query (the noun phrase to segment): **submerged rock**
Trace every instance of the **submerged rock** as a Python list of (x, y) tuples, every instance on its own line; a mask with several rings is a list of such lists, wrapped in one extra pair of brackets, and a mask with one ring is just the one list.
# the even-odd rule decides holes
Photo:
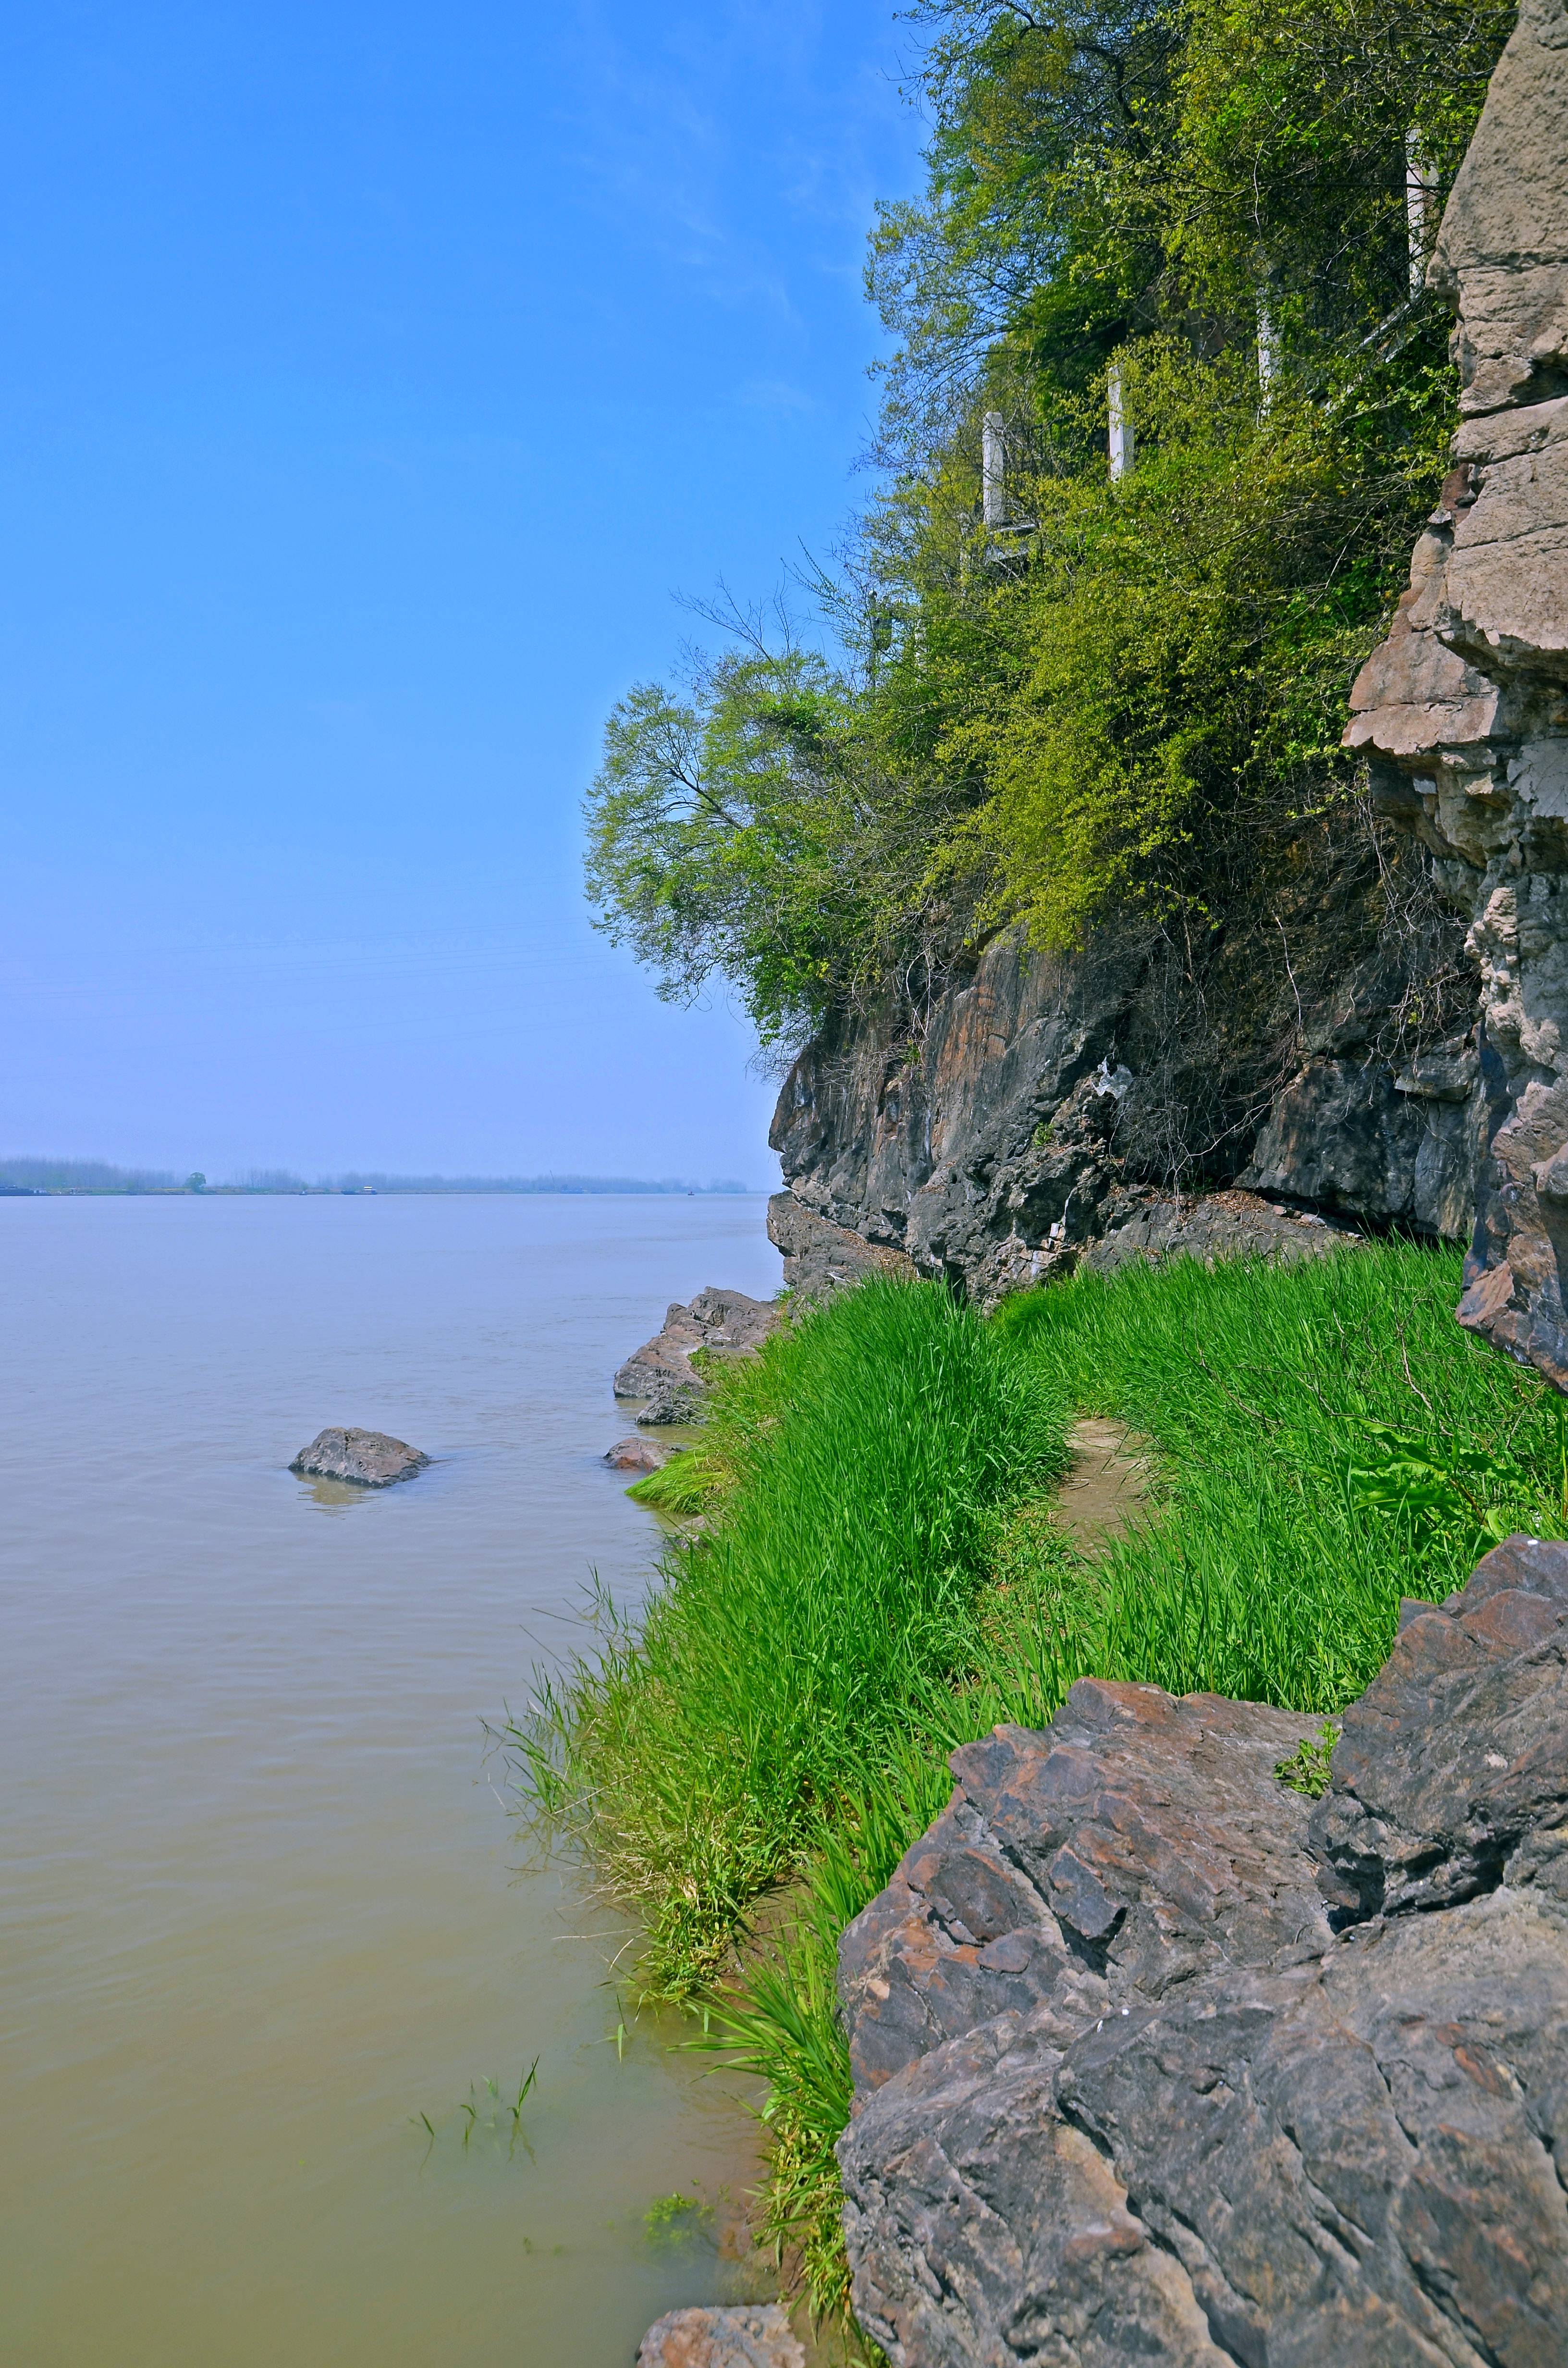
[(616, 1442), (606, 1453), (603, 1460), (614, 1469), (640, 1473), (648, 1473), (661, 1468), (677, 1450), (637, 1436), (628, 1436)]
[(900, 2368), (1050, 2360), (1056, 2368), (1108, 2368), (1127, 2359), (1205, 2368), (1487, 2362), (1519, 2368), (1560, 2361), (1568, 2317), (1568, 2208), (1558, 2175), (1568, 2133), (1568, 1547), (1512, 1539), (1445, 1606), (1411, 1605), (1387, 1667), (1345, 1718), (1328, 1790), (1314, 1809), (1273, 1772), (1314, 1723), (1260, 1706), (1083, 1680), (1042, 1735), (1005, 1727), (954, 1755), (955, 1799), (841, 1942), (841, 1989), (855, 2078), (855, 2116), (840, 2145), (857, 2316)]
[(431, 1461), (425, 1453), (386, 1434), (356, 1428), (327, 1427), (288, 1466), (296, 1473), (370, 1487), (385, 1486), (410, 1477)]
[(790, 2330), (786, 2312), (779, 2305), (758, 2307), (689, 2307), (666, 2314), (643, 2337), (637, 2354), (637, 2368), (804, 2368), (804, 2349)]

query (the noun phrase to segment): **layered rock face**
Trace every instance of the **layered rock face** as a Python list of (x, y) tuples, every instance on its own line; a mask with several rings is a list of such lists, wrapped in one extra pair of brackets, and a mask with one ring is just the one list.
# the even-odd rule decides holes
[(1164, 985), (1147, 947), (1107, 934), (1080, 956), (1036, 955), (1012, 932), (988, 945), (972, 974), (942, 996), (919, 1038), (868, 1018), (847, 1017), (804, 1050), (782, 1087), (769, 1139), (782, 1159), (786, 1188), (770, 1207), (769, 1235), (784, 1254), (786, 1283), (807, 1292), (883, 1267), (945, 1277), (984, 1304), (1073, 1263), (1085, 1245), (1107, 1239), (1164, 1248), (1187, 1224), (1187, 1192), (1172, 1200), (1170, 1172), (1249, 1189), (1253, 1200), (1210, 1214), (1206, 1252), (1300, 1245), (1299, 1232), (1279, 1230), (1280, 1200), (1355, 1222), (1399, 1222), (1436, 1235), (1469, 1236), (1477, 1159), (1480, 1061), (1464, 1033), (1403, 1062), (1386, 1057), (1378, 1031), (1412, 984), (1399, 953), (1374, 946), (1338, 977), (1327, 948), (1318, 948), (1322, 990), (1304, 1010), (1305, 1064), (1241, 1124), (1222, 1112), (1204, 1163), (1187, 1160), (1188, 1082), (1173, 1084), (1158, 1047)]
[(841, 1942), (840, 1987), (855, 2075), (855, 2116), (839, 2146), (857, 2315), (900, 2368), (1050, 2362), (1051, 2368), (1545, 2368), (1562, 2360), (1568, 2318), (1568, 1548), (1516, 1538), (1492, 1553), (1444, 1607), (1409, 1603), (1390, 1663), (1344, 1721), (1329, 1789), (1314, 1807), (1275, 1775), (1312, 1724), (1263, 1707), (1081, 1680), (1043, 1735), (1006, 1727), (955, 1754), (953, 1803)]
[(1568, 13), (1562, 0), (1523, 0), (1517, 27), (1493, 78), (1483, 114), (1448, 205), (1428, 279), (1458, 309), (1454, 346), (1464, 385), (1452, 473), (1413, 562), (1410, 587), (1390, 635), (1356, 684), (1348, 743), (1368, 751), (1384, 808), (1408, 823), (1440, 860), (1449, 892), (1471, 914), (1482, 981), (1482, 1037), (1489, 1142), (1460, 1320), (1568, 1388), (1568, 1326), (1562, 1260), (1568, 1248)]
[[(1356, 683), (1347, 745), (1367, 754), (1382, 814), (1415, 832), (1436, 860), (1442, 893), (1467, 919), (1480, 996), (1410, 1043), (1388, 1018), (1432, 1003), (1409, 950), (1363, 941), (1341, 967), (1309, 900), (1284, 951), (1302, 1057), (1294, 1076), (1266, 1078), (1261, 1102), (1241, 1089), (1205, 1125), (1189, 1123), (1206, 1076), (1201, 1045), (1172, 1060), (1159, 1009), (1167, 989), (1146, 948), (1108, 936), (1074, 960), (1036, 958), (1005, 937), (942, 996), (922, 1031), (847, 1017), (805, 1051), (781, 1093), (772, 1135), (787, 1180), (773, 1224), (793, 1282), (796, 1238), (820, 1225), (846, 1230), (990, 1299), (1148, 1214), (1151, 1184), (1230, 1184), (1358, 1221), (1474, 1239), (1460, 1320), (1568, 1386), (1568, 18), (1564, 0), (1525, 0), (1444, 217), (1428, 282), (1456, 306), (1462, 419), (1440, 505), (1421, 539), (1393, 630)], [(1199, 1005), (1246, 1004), (1263, 939), (1246, 959), (1188, 981)]]

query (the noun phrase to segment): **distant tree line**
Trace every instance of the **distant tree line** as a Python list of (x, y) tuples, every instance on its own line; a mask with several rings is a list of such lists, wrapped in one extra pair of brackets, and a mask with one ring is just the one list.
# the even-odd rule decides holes
[(735, 1179), (716, 1179), (704, 1184), (684, 1178), (642, 1179), (565, 1174), (522, 1178), (460, 1178), (394, 1176), (377, 1172), (353, 1173), (310, 1182), (286, 1169), (252, 1169), (228, 1185), (212, 1186), (199, 1170), (182, 1178), (172, 1171), (124, 1168), (104, 1162), (24, 1157), (0, 1160), (0, 1190), (44, 1193), (129, 1194), (177, 1191), (261, 1194), (343, 1193), (723, 1194), (744, 1193), (752, 1188)]

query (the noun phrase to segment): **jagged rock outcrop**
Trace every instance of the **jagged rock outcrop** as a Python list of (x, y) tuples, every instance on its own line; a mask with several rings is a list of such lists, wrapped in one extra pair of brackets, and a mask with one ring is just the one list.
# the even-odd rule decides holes
[(1414, 829), (1439, 859), (1449, 893), (1470, 912), (1482, 981), (1482, 1059), (1489, 1146), (1460, 1320), (1568, 1387), (1568, 1318), (1562, 1261), (1568, 1249), (1568, 14), (1562, 0), (1524, 0), (1444, 217), (1427, 280), (1457, 307), (1454, 348), (1464, 385), (1451, 473), (1413, 560), (1411, 584), (1389, 637), (1357, 682), (1347, 742), (1368, 751), (1382, 805)]
[[(1413, 949), (1381, 946), (1368, 920), (1336, 937), (1308, 914), (1321, 989), (1304, 1012), (1305, 1066), (1228, 1102), (1217, 1089), (1224, 1055), (1204, 1040), (1172, 1050), (1165, 1021), (1171, 991), (1155, 949), (1109, 930), (1078, 956), (1037, 955), (1012, 931), (990, 943), (972, 972), (939, 997), (922, 1033), (847, 1014), (803, 1051), (781, 1089), (769, 1140), (782, 1159), (786, 1190), (770, 1205), (769, 1228), (792, 1288), (836, 1265), (851, 1279), (872, 1264), (868, 1252), (959, 1284), (982, 1304), (1073, 1264), (1085, 1245), (1118, 1235), (1149, 1248), (1173, 1204), (1172, 1175), (1183, 1179), (1182, 1206), (1207, 1187), (1235, 1183), (1355, 1222), (1404, 1224), (1437, 1235), (1469, 1235), (1480, 1140), (1480, 1064), (1463, 1031), (1401, 1058), (1381, 1040), (1390, 1013), (1411, 999)], [(1219, 1221), (1208, 1255), (1268, 1244), (1227, 1236)], [(1301, 968), (1277, 982), (1293, 1013)], [(1341, 971), (1335, 950), (1347, 941), (1360, 955)], [(1216, 976), (1212, 1001), (1243, 991)], [(1194, 1103), (1209, 1094), (1216, 1104), (1194, 1118)]]
[[(614, 1375), (613, 1394), (621, 1398), (649, 1398), (652, 1406), (637, 1419), (666, 1422), (688, 1419), (700, 1406), (703, 1384), (691, 1359), (699, 1349), (718, 1358), (752, 1353), (780, 1319), (778, 1306), (740, 1292), (707, 1286), (689, 1304), (671, 1304), (660, 1332), (633, 1353)], [(653, 1413), (653, 1406), (665, 1407), (665, 1413)]]
[[(1283, 961), (1299, 1000), (1296, 1075), (1268, 1077), (1262, 1026), (1251, 1068), (1193, 1122), (1210, 1077), (1228, 1069), (1220, 1028), (1207, 1069), (1199, 1031), (1161, 1032), (1167, 989), (1147, 947), (1111, 936), (1074, 961), (1029, 957), (1013, 937), (997, 941), (940, 996), (923, 1032), (847, 1017), (804, 1052), (781, 1094), (772, 1136), (795, 1201), (824, 1221), (894, 1248), (988, 1301), (1124, 1224), (1131, 1187), (1233, 1183), (1358, 1220), (1473, 1239), (1460, 1320), (1568, 1387), (1568, 13), (1563, 0), (1525, 0), (1444, 215), (1427, 283), (1454, 304), (1462, 416), (1442, 497), (1419, 543), (1393, 629), (1357, 680), (1346, 745), (1367, 754), (1381, 814), (1412, 830), (1436, 860), (1442, 893), (1468, 922), (1481, 1010), (1451, 996), (1450, 1026), (1408, 1043), (1388, 1018), (1428, 1007), (1407, 947), (1349, 937), (1338, 973), (1321, 921), (1304, 912), (1293, 957), (1282, 916)], [(1210, 1016), (1245, 1001), (1267, 940), (1260, 934), (1227, 976), (1190, 960), (1188, 989)]]
[(841, 1943), (841, 1992), (855, 2076), (855, 2115), (839, 2146), (857, 2315), (900, 2368), (1050, 2362), (1053, 2368), (1543, 2368), (1561, 2360), (1568, 2312), (1568, 1548), (1516, 1537), (1495, 1550), (1447, 1605), (1408, 1604), (1389, 1664), (1344, 1721), (1328, 1791), (1313, 1808), (1273, 1772), (1312, 1723), (1263, 1707), (1081, 1680), (1043, 1735), (1006, 1727), (954, 1755), (955, 1799)]
[(786, 1285), (802, 1300), (820, 1301), (837, 1290), (880, 1274), (909, 1279), (917, 1272), (911, 1258), (902, 1250), (869, 1238), (819, 1213), (787, 1190), (770, 1198), (767, 1218), (768, 1236), (783, 1256)]

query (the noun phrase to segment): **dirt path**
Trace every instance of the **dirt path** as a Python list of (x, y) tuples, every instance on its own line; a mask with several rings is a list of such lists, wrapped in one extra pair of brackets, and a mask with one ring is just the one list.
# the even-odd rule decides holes
[(1145, 1442), (1124, 1424), (1108, 1418), (1085, 1417), (1073, 1423), (1067, 1435), (1074, 1460), (1057, 1494), (1055, 1520), (1083, 1552), (1093, 1554), (1131, 1525), (1149, 1495), (1152, 1467)]

